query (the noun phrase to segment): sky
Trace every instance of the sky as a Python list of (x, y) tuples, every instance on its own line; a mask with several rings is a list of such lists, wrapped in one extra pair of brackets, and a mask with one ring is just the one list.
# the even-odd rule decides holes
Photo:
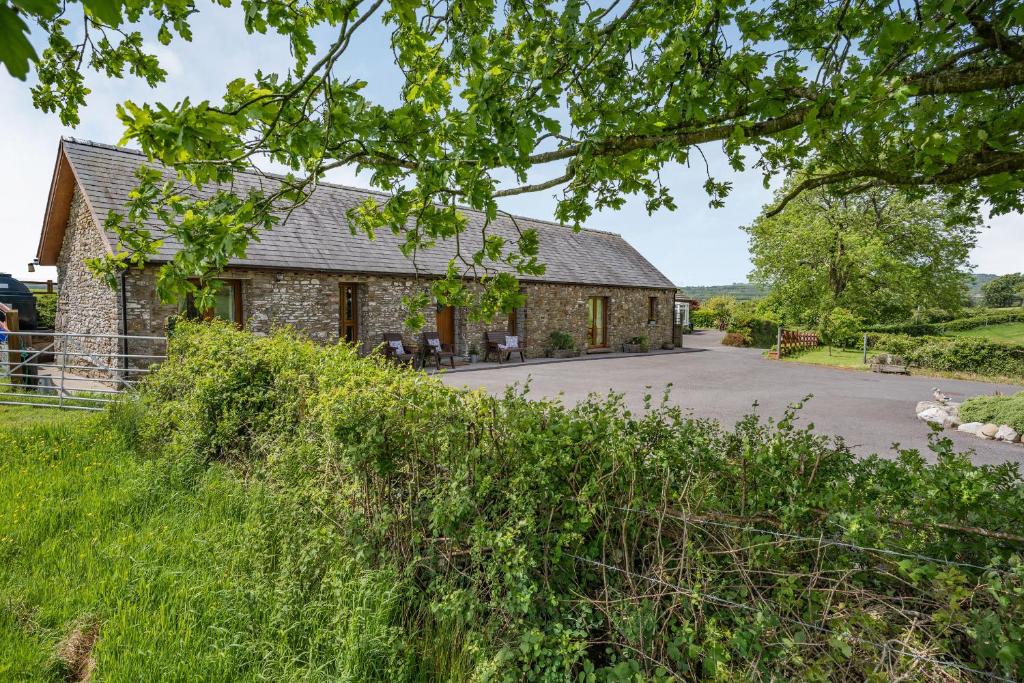
[[(26, 265), (34, 258), (60, 137), (65, 135), (116, 145), (123, 132), (114, 112), (116, 104), (125, 100), (172, 103), (184, 98), (218, 100), (227, 82), (239, 76), (250, 76), (258, 69), (284, 72), (291, 62), (286, 41), (277, 36), (247, 36), (237, 8), (225, 9), (209, 4), (194, 18), (192, 43), (175, 39), (168, 47), (150, 42), (168, 76), (166, 82), (152, 90), (138, 79), (109, 80), (88, 72), (86, 85), (92, 89), (78, 128), (63, 127), (56, 116), (33, 109), (28, 83), (15, 80), (0, 66), (0, 123), (5, 134), (0, 142), (0, 270), (26, 280), (56, 278), (55, 268), (40, 267), (30, 274)], [(750, 223), (772, 197), (756, 171), (732, 172), (716, 146), (704, 148), (716, 180), (730, 179), (734, 186), (724, 208), (710, 209), (703, 191), (704, 169), (671, 165), (661, 175), (677, 200), (677, 211), (661, 210), (649, 216), (640, 199), (630, 199), (621, 210), (596, 213), (587, 226), (619, 233), (678, 285), (713, 285), (747, 281), (751, 269), (746, 235), (740, 227)], [(372, 20), (362, 28), (338, 66), (338, 73), (367, 80), (367, 95), (384, 105), (395, 104), (400, 84), (388, 45), (387, 29)], [(989, 219), (971, 256), (975, 272), (1003, 274), (1024, 269), (1024, 217), (1016, 214)], [(507, 198), (501, 203), (504, 210), (541, 219), (552, 219), (555, 206), (554, 191)], [(332, 181), (367, 188), (368, 182), (348, 169), (338, 169), (327, 178)]]

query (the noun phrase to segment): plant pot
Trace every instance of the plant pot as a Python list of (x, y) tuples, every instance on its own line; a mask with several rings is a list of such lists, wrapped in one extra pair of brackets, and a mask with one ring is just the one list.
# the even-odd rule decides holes
[(549, 357), (559, 359), (571, 358), (579, 356), (579, 351), (572, 349), (555, 349), (550, 351)]
[(469, 362), (472, 364), (477, 363), (481, 360), (479, 354), (469, 354)]
[(641, 353), (645, 351), (644, 347), (639, 344), (624, 343), (622, 346), (623, 353)]
[(675, 348), (674, 344), (667, 342), (666, 342), (662, 344), (661, 348), (664, 350), (672, 350)]

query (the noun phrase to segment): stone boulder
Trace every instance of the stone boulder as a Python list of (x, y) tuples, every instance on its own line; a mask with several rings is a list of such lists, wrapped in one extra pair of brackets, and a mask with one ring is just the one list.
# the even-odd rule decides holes
[(991, 423), (987, 423), (978, 429), (977, 434), (979, 436), (986, 439), (994, 439), (999, 429), (998, 425)]
[(957, 429), (958, 431), (974, 435), (977, 435), (979, 430), (983, 425), (983, 423), (978, 422), (962, 423)]
[(1017, 442), (1020, 438), (1020, 434), (1009, 425), (1000, 425), (994, 437), (995, 439), (1012, 443)]
[(950, 417), (945, 411), (940, 408), (935, 407), (931, 407), (922, 411), (917, 414), (918, 419), (938, 424), (942, 424)]

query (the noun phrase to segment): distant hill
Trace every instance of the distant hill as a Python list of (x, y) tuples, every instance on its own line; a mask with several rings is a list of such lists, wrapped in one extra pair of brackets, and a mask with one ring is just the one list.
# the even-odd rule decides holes
[(972, 300), (979, 300), (983, 297), (981, 289), (983, 285), (1000, 276), (993, 274), (976, 273), (971, 275), (973, 281), (968, 284), (969, 291), (969, 295)]
[(687, 297), (703, 301), (714, 296), (731, 296), (740, 301), (756, 300), (765, 296), (768, 291), (748, 283), (735, 283), (730, 285), (706, 286), (683, 286), (678, 289)]

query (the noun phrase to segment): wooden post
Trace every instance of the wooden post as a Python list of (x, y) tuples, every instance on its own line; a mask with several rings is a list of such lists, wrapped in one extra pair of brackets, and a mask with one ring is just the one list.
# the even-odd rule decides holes
[(863, 335), (863, 364), (867, 364), (868, 360), (868, 334), (866, 331)]
[(783, 326), (779, 325), (777, 329), (776, 357), (776, 358), (781, 360), (782, 341), (783, 331)]

